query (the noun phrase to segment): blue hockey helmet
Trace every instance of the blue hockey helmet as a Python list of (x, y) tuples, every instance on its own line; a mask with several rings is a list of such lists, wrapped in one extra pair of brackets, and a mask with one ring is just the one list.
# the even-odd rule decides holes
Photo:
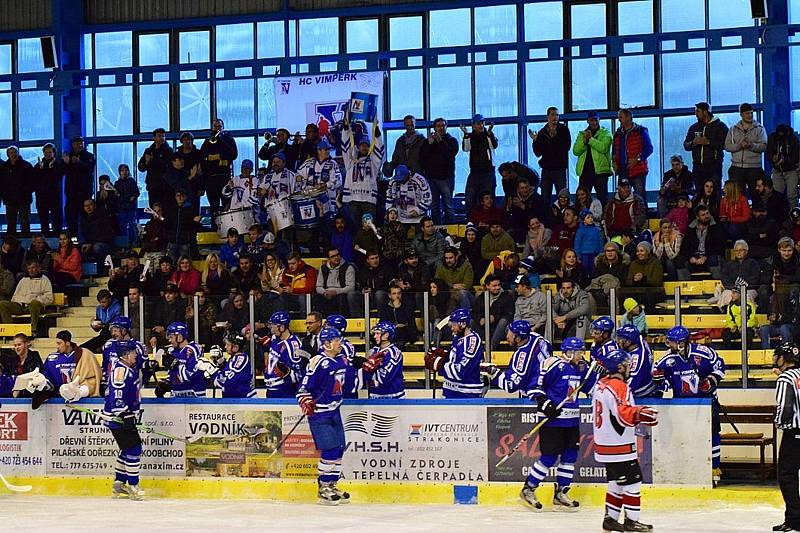
[(629, 355), (623, 351), (619, 350), (612, 350), (606, 353), (600, 353), (597, 357), (598, 363), (610, 373), (618, 373), (620, 365), (629, 360)]
[(573, 351), (581, 351), (585, 350), (585, 345), (584, 340), (576, 337), (568, 337), (563, 340), (561, 346), (562, 352)]
[(455, 310), (450, 314), (449, 319), (449, 323), (462, 323), (469, 324), (471, 319), (470, 312), (466, 309), (460, 308)]
[(614, 328), (614, 321), (610, 317), (606, 316), (601, 316), (593, 321), (591, 324), (591, 329), (603, 332), (613, 332)]
[(269, 324), (280, 325), (288, 328), (290, 322), (290, 318), (288, 313), (284, 311), (277, 311), (272, 314), (269, 319)]
[(618, 328), (616, 332), (617, 338), (626, 340), (630, 342), (637, 342), (641, 339), (641, 334), (639, 330), (635, 325), (631, 324), (626, 324)]
[(222, 342), (237, 346), (238, 349), (241, 350), (245, 343), (245, 337), (240, 333), (236, 331), (229, 331), (224, 338)]
[(525, 320), (513, 320), (507, 329), (511, 332), (520, 337), (529, 337), (531, 334), (531, 330), (530, 323)]
[(132, 320), (128, 317), (122, 316), (118, 316), (112, 320), (109, 326), (111, 328), (115, 328), (125, 329), (126, 331), (130, 331), (132, 327)]
[(182, 322), (173, 322), (167, 326), (166, 331), (167, 335), (176, 334), (181, 334), (186, 340), (189, 336), (188, 328), (186, 324)]
[(122, 340), (116, 342), (116, 350), (118, 357), (128, 352), (136, 350), (137, 346), (135, 342), (131, 340)]
[(394, 175), (393, 179), (398, 182), (402, 182), (410, 173), (410, 171), (406, 165), (401, 165), (396, 166), (394, 170)]
[(329, 326), (325, 326), (321, 331), (319, 335), (320, 343), (323, 344), (330, 342), (334, 340), (342, 338), (342, 334), (337, 328)]
[(393, 323), (386, 321), (379, 321), (372, 329), (372, 333), (387, 333), (389, 336), (389, 340), (393, 340), (396, 333), (396, 327)]
[(344, 333), (347, 328), (347, 323), (346, 318), (339, 314), (334, 314), (327, 317), (325, 321), (326, 326), (330, 326), (337, 329), (339, 332)]
[(680, 343), (683, 342), (687, 342), (689, 338), (689, 333), (688, 329), (684, 327), (679, 325), (672, 328), (667, 331), (666, 336), (666, 340), (668, 341)]

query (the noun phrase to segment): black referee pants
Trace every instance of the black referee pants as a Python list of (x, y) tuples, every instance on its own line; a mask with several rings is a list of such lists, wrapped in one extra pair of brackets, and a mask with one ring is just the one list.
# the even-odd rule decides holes
[(800, 430), (784, 430), (779, 452), (778, 476), (780, 489), (786, 506), (785, 515), (785, 524), (796, 530), (800, 530), (800, 502), (798, 474), (800, 470)]

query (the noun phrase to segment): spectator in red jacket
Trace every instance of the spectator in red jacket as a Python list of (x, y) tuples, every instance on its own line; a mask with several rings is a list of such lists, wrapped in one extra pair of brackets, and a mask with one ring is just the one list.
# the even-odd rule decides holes
[(304, 263), (298, 252), (291, 252), (287, 258), (287, 268), (283, 270), (281, 277), (279, 289), (284, 301), (289, 309), (300, 310), (306, 314), (306, 300), (305, 295), (314, 293), (316, 289), (317, 273), (316, 269)]
[(554, 227), (548, 245), (557, 248), (557, 254), (559, 258), (565, 249), (573, 248), (575, 236), (579, 226), (577, 213), (574, 207), (568, 207), (564, 210), (562, 222)]
[(199, 289), (201, 285), (201, 274), (192, 264), (191, 259), (183, 255), (178, 262), (178, 267), (171, 277), (170, 281), (178, 287), (180, 294), (187, 297), (195, 294)]
[(728, 180), (724, 186), (724, 195), (720, 202), (719, 214), (720, 221), (727, 234), (730, 241), (735, 241), (741, 238), (745, 233), (747, 221), (748, 223), (752, 216), (747, 197), (742, 193), (740, 184), (734, 180)]
[(488, 191), (483, 191), (479, 197), (479, 204), (472, 208), (468, 215), (468, 221), (476, 225), (478, 229), (478, 237), (480, 238), (488, 232), (489, 226), (493, 220), (504, 220), (504, 215), (503, 210), (496, 206), (492, 192)]
[(73, 244), (71, 239), (67, 233), (63, 232), (59, 234), (59, 245), (58, 250), (53, 253), (53, 260), (50, 273), (47, 275), (55, 288), (60, 291), (64, 290), (65, 286), (70, 284), (79, 283), (82, 275), (82, 262), (80, 253), (77, 246)]
[(630, 181), (637, 195), (645, 198), (645, 186), (648, 170), (647, 158), (653, 153), (653, 146), (647, 128), (633, 122), (633, 117), (630, 109), (621, 109), (618, 113), (620, 124), (614, 135), (612, 149), (612, 165), (618, 177), (626, 179)]
[(617, 192), (605, 207), (604, 220), (606, 232), (609, 237), (618, 236), (627, 230), (635, 234), (642, 230), (647, 219), (647, 209), (643, 198), (632, 191), (630, 182), (626, 179), (621, 179), (618, 184)]

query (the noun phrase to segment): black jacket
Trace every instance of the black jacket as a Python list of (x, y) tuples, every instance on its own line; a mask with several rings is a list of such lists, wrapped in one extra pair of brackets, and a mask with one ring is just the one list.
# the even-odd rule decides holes
[(8, 160), (3, 162), (0, 168), (0, 185), (2, 193), (2, 198), (5, 203), (11, 205), (28, 205), (32, 202), (33, 181), (34, 177), (32, 165), (23, 159), (18, 157), (16, 164), (12, 164)]
[(57, 157), (49, 160), (43, 159), (33, 166), (32, 177), (33, 190), (37, 193), (37, 202), (41, 202), (45, 196), (52, 201), (56, 201), (60, 204), (62, 200), (63, 188), (63, 183), (65, 168), (63, 161)]
[(417, 268), (412, 271), (404, 261), (399, 267), (398, 270), (397, 278), (410, 285), (410, 291), (415, 292), (428, 292), (430, 285), (430, 277), (428, 269), (424, 265), (418, 264)]
[[(722, 164), (724, 157), (724, 146), (726, 137), (728, 132), (728, 128), (722, 121), (714, 116), (708, 124), (703, 124), (698, 121), (691, 126), (688, 131), (684, 143), (684, 150), (692, 152), (692, 159), (694, 167), (709, 170), (719, 170)], [(709, 145), (699, 145), (693, 146), (692, 142), (695, 137), (695, 133), (699, 133), (709, 139)]]
[(464, 147), (468, 138), (470, 142), (469, 157), (469, 167), (471, 172), (489, 172), (495, 169), (493, 161), (489, 154), (498, 147), (498, 142), (493, 132), (489, 132), (487, 128), (481, 132), (469, 132), (464, 137)]
[[(165, 143), (157, 148), (153, 142), (144, 152), (138, 162), (137, 167), (140, 172), (146, 172), (146, 177), (145, 181), (147, 189), (151, 190), (163, 187), (161, 181), (167, 169), (171, 166), (170, 162), (173, 151), (171, 147)], [(150, 155), (153, 157), (149, 164), (146, 161), (145, 156)]]
[(422, 167), (422, 174), (429, 180), (440, 180), (451, 179), (455, 177), (455, 159), (459, 149), (457, 140), (446, 132), (441, 141), (433, 141), (427, 140), (423, 143), (420, 154), (420, 163)]
[(570, 131), (566, 125), (562, 123), (558, 123), (556, 129), (556, 133), (555, 137), (551, 137), (547, 132), (547, 124), (539, 130), (536, 140), (533, 144), (533, 151), (539, 158), (539, 167), (546, 170), (564, 170), (568, 168), (568, 155), (572, 144)]
[(231, 134), (224, 132), (218, 136), (217, 142), (210, 142), (210, 139), (206, 139), (202, 144), (200, 150), (203, 158), (202, 171), (204, 182), (204, 189), (208, 189), (209, 180), (220, 182), (224, 179), (226, 183), (232, 174), (231, 170), (233, 166), (233, 162), (238, 156), (238, 150), (236, 142)]
[[(494, 324), (501, 319), (505, 318), (509, 321), (513, 320), (515, 309), (515, 301), (510, 292), (503, 290), (498, 298), (491, 302), (489, 309), (490, 315), (494, 316), (495, 320)], [(472, 312), (472, 316), (475, 321), (479, 323), (480, 319), (485, 318), (485, 297), (483, 293), (476, 297), (476, 302)]]
[[(96, 160), (94, 154), (83, 149), (77, 156), (78, 161), (65, 164), (65, 172), (66, 178), (65, 187), (65, 191), (68, 198), (73, 197), (73, 199), (82, 198), (87, 198), (90, 196), (94, 182), (94, 175)], [(67, 154), (71, 158), (76, 155), (73, 151)]]
[[(725, 245), (727, 237), (724, 230), (721, 225), (712, 221), (708, 229), (705, 241), (705, 255), (708, 256), (716, 255), (724, 257)], [(697, 220), (690, 223), (689, 227), (682, 243), (679, 255), (685, 260), (697, 255), (697, 251), (699, 246), (699, 240), (696, 233)]]
[(356, 281), (357, 289), (370, 289), (374, 291), (379, 290), (388, 291), (389, 285), (394, 276), (394, 272), (385, 264), (381, 263), (377, 268), (372, 268), (367, 265), (360, 267), (356, 273)]
[(745, 231), (744, 240), (749, 244), (749, 256), (755, 259), (761, 260), (770, 257), (775, 251), (779, 237), (779, 227), (775, 220), (768, 216), (763, 218), (753, 217), (745, 226)]
[[(36, 369), (42, 369), (43, 363), (39, 353), (30, 349), (23, 365), (19, 366), (19, 360), (17, 354), (12, 350), (4, 350), (0, 356), (0, 366), (2, 366), (2, 372), (6, 375), (18, 376), (18, 375), (30, 372)], [(18, 397), (29, 398), (33, 395), (26, 390), (22, 390)], [(8, 394), (7, 397), (12, 397), (12, 394)]]
[[(798, 169), (798, 164), (800, 161), (800, 143), (797, 136), (791, 127), (785, 124), (781, 124), (776, 127), (776, 131), (769, 135), (766, 152), (766, 159), (776, 170), (784, 172)], [(778, 161), (773, 160), (778, 156)]]
[(152, 314), (152, 326), (160, 326), (165, 327), (174, 322), (184, 322), (186, 319), (186, 310), (187, 306), (186, 301), (177, 296), (172, 303), (167, 302), (165, 298), (161, 297), (155, 305)]
[(176, 207), (174, 211), (168, 215), (166, 222), (167, 228), (167, 239), (169, 243), (180, 244), (190, 244), (193, 235), (196, 231), (196, 222), (194, 221), (195, 211), (191, 203), (187, 200), (181, 205)]
[(757, 289), (760, 281), (760, 265), (755, 259), (748, 257), (742, 261), (734, 260), (726, 261), (722, 261), (720, 278), (724, 287), (728, 289), (732, 289), (736, 286), (736, 281), (740, 278), (747, 282), (749, 289)]
[(102, 209), (96, 208), (94, 212), (90, 215), (82, 212), (80, 218), (80, 230), (82, 239), (81, 243), (100, 243), (113, 244), (114, 234), (114, 225), (109, 215)]

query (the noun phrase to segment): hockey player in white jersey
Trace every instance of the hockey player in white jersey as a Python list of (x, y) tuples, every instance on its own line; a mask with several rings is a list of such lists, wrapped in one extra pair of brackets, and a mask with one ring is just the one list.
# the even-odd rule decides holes
[[(606, 511), (602, 526), (605, 532), (648, 532), (653, 530), (652, 526), (639, 522), (640, 512), (640, 494), (642, 475), (637, 455), (635, 425), (640, 424), (652, 426), (657, 424), (657, 410), (647, 406), (635, 406), (633, 396), (627, 382), (630, 375), (630, 358), (624, 351), (614, 350), (600, 355), (597, 361), (609, 373), (598, 381), (593, 394), (594, 432), (595, 461), (605, 464), (608, 483), (606, 498)], [(625, 523), (618, 522), (623, 508), (625, 512)]]
[(427, 213), (432, 203), (432, 197), (430, 187), (426, 179), (418, 173), (412, 174), (406, 165), (398, 165), (395, 169), (394, 177), (386, 193), (386, 210), (393, 208), (397, 209), (401, 224), (418, 224)]
[(352, 222), (356, 224), (361, 221), (364, 214), (368, 213), (375, 217), (378, 198), (378, 185), (384, 154), (384, 145), (381, 133), (376, 121), (372, 126), (372, 133), (374, 141), (372, 147), (368, 135), (356, 139), (350, 126), (348, 109), (346, 113), (341, 138), (344, 164), (346, 172), (344, 183), (342, 200), (348, 211)]

